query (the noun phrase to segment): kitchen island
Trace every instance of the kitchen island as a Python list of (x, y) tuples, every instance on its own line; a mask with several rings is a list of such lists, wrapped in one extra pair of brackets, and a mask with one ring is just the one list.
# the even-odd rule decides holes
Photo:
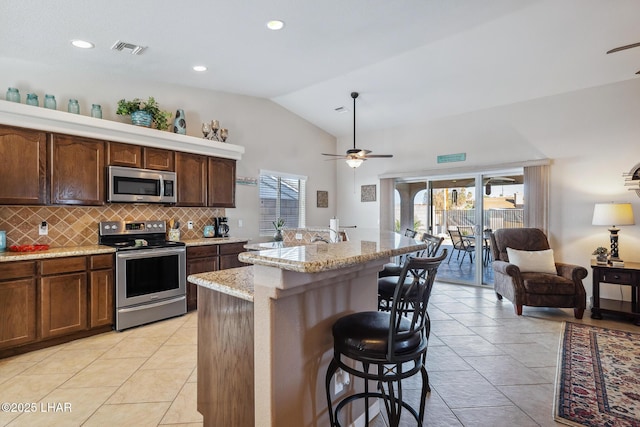
[(377, 275), (389, 258), (423, 249), (425, 243), (393, 233), (374, 230), (359, 230), (350, 234), (350, 241), (328, 244), (321, 241), (315, 244), (241, 253), (238, 259), (253, 266), (222, 271), (189, 275), (188, 281), (198, 285), (198, 398), (198, 409), (203, 415), (206, 426), (232, 425), (237, 426), (328, 426), (324, 380), (326, 368), (332, 356), (331, 326), (339, 318), (351, 312), (377, 310)]

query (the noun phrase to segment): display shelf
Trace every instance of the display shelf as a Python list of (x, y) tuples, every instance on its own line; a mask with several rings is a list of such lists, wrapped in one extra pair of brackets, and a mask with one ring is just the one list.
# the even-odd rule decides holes
[(180, 151), (197, 154), (240, 160), (245, 150), (243, 146), (220, 142), (148, 128), (102, 119), (39, 107), (0, 100), (0, 124), (44, 131), (91, 138)]

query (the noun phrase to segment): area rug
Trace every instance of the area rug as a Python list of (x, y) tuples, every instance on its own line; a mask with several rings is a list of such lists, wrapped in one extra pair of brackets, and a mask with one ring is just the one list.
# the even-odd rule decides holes
[(558, 369), (556, 377), (555, 420), (568, 425), (593, 426), (629, 426), (640, 427), (640, 334), (573, 323), (565, 323), (559, 354)]

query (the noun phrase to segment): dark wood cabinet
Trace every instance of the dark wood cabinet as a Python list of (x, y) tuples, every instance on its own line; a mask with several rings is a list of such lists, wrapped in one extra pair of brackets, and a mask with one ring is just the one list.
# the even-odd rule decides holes
[(77, 137), (55, 134), (51, 136), (49, 169), (51, 188), (51, 203), (56, 204), (87, 205), (104, 205), (104, 181), (105, 153), (104, 142)]
[(36, 331), (36, 282), (34, 277), (36, 270), (36, 263), (32, 261), (24, 262), (3, 263), (0, 267), (0, 349), (34, 342), (37, 338)]
[(208, 162), (208, 194), (207, 205), (211, 207), (235, 207), (236, 166), (236, 161), (231, 159), (225, 159), (221, 158), (209, 157)]
[(114, 166), (134, 167), (141, 168), (143, 163), (142, 147), (137, 145), (127, 144), (112, 142), (107, 142), (107, 165)]
[(143, 147), (143, 168), (148, 169), (167, 171), (175, 171), (175, 155), (174, 151), (149, 147)]
[[(206, 245), (202, 246), (187, 247), (187, 275), (213, 271), (217, 271), (219, 267), (218, 245)], [(197, 309), (197, 286), (187, 281), (187, 311), (191, 311)]]
[(90, 257), (89, 288), (89, 328), (95, 328), (101, 326), (113, 324), (114, 314), (114, 290), (113, 255), (109, 254), (107, 255), (94, 255)]
[[(247, 242), (237, 242), (239, 243), (217, 244), (187, 247), (187, 275), (227, 269), (246, 265), (238, 260), (238, 254), (245, 251), (244, 246)], [(187, 282), (187, 310), (189, 311), (197, 309), (197, 285)]]
[(86, 257), (72, 257), (41, 261), (40, 296), (40, 337), (46, 338), (69, 334), (87, 329), (87, 288)]
[(177, 194), (178, 200), (177, 205), (187, 207), (203, 207), (207, 206), (207, 156), (185, 153), (176, 151), (175, 162), (177, 178)]
[(0, 126), (0, 184), (0, 204), (31, 205), (41, 205), (47, 203), (46, 169), (46, 132), (4, 126)]

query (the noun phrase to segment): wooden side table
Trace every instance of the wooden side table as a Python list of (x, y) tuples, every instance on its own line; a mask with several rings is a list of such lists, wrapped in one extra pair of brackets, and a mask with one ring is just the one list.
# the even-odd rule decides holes
[[(591, 318), (596, 319), (602, 319), (602, 313), (607, 313), (621, 315), (629, 318), (633, 318), (636, 325), (640, 325), (640, 263), (626, 262), (624, 267), (613, 267), (609, 265), (599, 265), (592, 261), (591, 266), (593, 270), (593, 299), (591, 311)], [(631, 286), (631, 302), (604, 298), (600, 298), (600, 283), (606, 283), (627, 286)]]

